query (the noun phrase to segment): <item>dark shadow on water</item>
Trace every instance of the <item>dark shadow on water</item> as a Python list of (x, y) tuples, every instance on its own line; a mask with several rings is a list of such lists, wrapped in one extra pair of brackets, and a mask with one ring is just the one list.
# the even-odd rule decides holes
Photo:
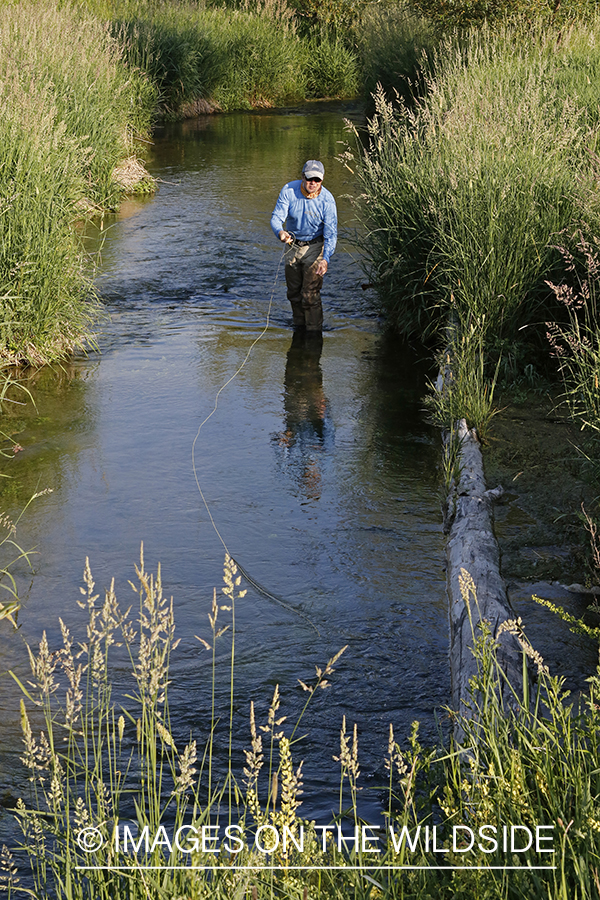
[(295, 331), (287, 356), (284, 381), (284, 429), (272, 438), (281, 464), (289, 473), (297, 485), (300, 493), (309, 501), (320, 500), (322, 485), (321, 461), (323, 454), (333, 447), (333, 424), (328, 413), (328, 404), (323, 387), (323, 375), (320, 362), (323, 345), (322, 333), (307, 333), (303, 331)]

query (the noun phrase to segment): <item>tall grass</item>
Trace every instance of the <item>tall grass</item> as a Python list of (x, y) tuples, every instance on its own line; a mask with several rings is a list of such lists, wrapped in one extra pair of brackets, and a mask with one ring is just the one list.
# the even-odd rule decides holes
[(565, 385), (565, 399), (572, 415), (582, 427), (590, 430), (597, 440), (600, 436), (600, 316), (599, 301), (600, 261), (597, 240), (588, 241), (580, 234), (572, 249), (563, 245), (560, 249), (567, 275), (563, 282), (551, 286), (566, 315), (566, 321), (547, 323), (548, 337)]
[(392, 5), (368, 4), (362, 14), (356, 36), (361, 63), (362, 87), (365, 96), (370, 99), (380, 84), (389, 100), (397, 93), (410, 103), (424, 92), (423, 67), (425, 59), (437, 45), (440, 35), (431, 21), (421, 16), (412, 5), (404, 2)]
[(103, 24), (65, 4), (59, 8), (44, 2), (2, 6), (0, 25), (0, 355), (5, 361), (41, 364), (60, 358), (85, 344), (96, 309), (91, 288), (90, 269), (72, 225), (74, 219), (86, 209), (113, 205), (122, 192), (112, 175), (117, 163), (132, 152), (132, 135), (148, 127), (154, 92), (142, 76), (127, 73), (120, 60), (120, 51)]
[(192, 3), (155, 5), (143, 2), (130, 3), (112, 13), (111, 30), (125, 46), (128, 64), (146, 72), (158, 89), (160, 108), (164, 116), (176, 117), (184, 102), (202, 98), (213, 101), (222, 110), (242, 109), (299, 100), (305, 96), (306, 49), (296, 34), (291, 12), (284, 3), (270, 0), (251, 9), (204, 8)]
[[(380, 778), (383, 820), (367, 827), (365, 845), (358, 805), (361, 775), (358, 734), (341, 713), (340, 746), (331, 750), (340, 765), (339, 811), (330, 822), (312, 823), (302, 816), (302, 764), (297, 764), (299, 723), (288, 724), (276, 686), (263, 724), (251, 704), (245, 765), (239, 775), (226, 745), (231, 739), (233, 711), (206, 710), (204, 747), (191, 734), (181, 741), (169, 702), (170, 660), (177, 647), (172, 601), (164, 595), (161, 577), (148, 573), (142, 558), (137, 570), (138, 620), (135, 627), (117, 601), (113, 584), (100, 599), (87, 563), (81, 604), (88, 616), (87, 634), (80, 644), (61, 621), (62, 647), (51, 648), (44, 632), (38, 647), (29, 651), (31, 675), (22, 688), (21, 720), (31, 795), (18, 801), (16, 812), (32, 867), (35, 897), (76, 898), (275, 898), (330, 900), (457, 898), (510, 900), (535, 896), (564, 900), (594, 896), (600, 863), (600, 833), (598, 755), (600, 677), (591, 678), (589, 695), (576, 712), (558, 680), (553, 679), (515, 621), (501, 627), (516, 634), (525, 655), (538, 670), (535, 696), (513, 684), (509, 708), (502, 706), (507, 695), (487, 622), (473, 627), (474, 651), (479, 664), (466, 711), (451, 712), (462, 741), (431, 750), (421, 747), (416, 722), (405, 746), (399, 745), (391, 725)], [(198, 639), (213, 659), (212, 680), (235, 678), (235, 606), (244, 600), (235, 563), (226, 557), (221, 602), (214, 593), (208, 614), (208, 632)], [(503, 847), (503, 827), (523, 835), (541, 826), (548, 856), (536, 848), (523, 853)], [(300, 717), (305, 716), (315, 692), (328, 685), (342, 650), (302, 685), (308, 698)], [(20, 876), (6, 847), (0, 859), (2, 884), (13, 892)], [(477, 588), (463, 571), (464, 600), (475, 610)], [(219, 715), (229, 722), (220, 751), (216, 744), (215, 727)], [(229, 763), (218, 779), (212, 758), (218, 754)], [(235, 839), (224, 836), (227, 826), (241, 826)], [(473, 847), (464, 846), (469, 830), (477, 837)], [(119, 694), (112, 676), (115, 661), (119, 672)], [(435, 824), (437, 853), (430, 841)]]
[(329, 35), (325, 30), (319, 37), (312, 37), (307, 41), (306, 82), (306, 96), (313, 98), (344, 98), (353, 97), (360, 92), (360, 68), (356, 54), (341, 37)]
[(595, 148), (600, 82), (591, 83), (581, 63), (583, 46), (592, 72), (600, 59), (600, 50), (593, 27), (578, 25), (560, 35), (506, 28), (471, 32), (464, 42), (447, 38), (435, 52), (428, 76), (428, 93), (415, 110), (392, 106), (381, 93), (376, 97), (377, 112), (369, 127), (369, 144), (360, 164), (365, 216), (369, 231), (366, 245), (382, 304), (398, 327), (407, 334), (427, 335), (444, 323), (451, 307), (462, 321), (470, 314), (485, 323), (485, 332), (496, 337), (513, 336), (520, 327), (539, 320), (550, 299), (544, 280), (558, 260), (550, 238), (563, 227), (585, 220), (592, 229), (598, 221), (598, 202), (591, 153)]
[[(589, 694), (577, 702), (564, 689), (562, 680), (551, 676), (542, 659), (525, 638), (520, 622), (511, 621), (500, 627), (515, 634), (536, 674), (537, 682), (534, 696), (530, 697), (524, 686), (512, 685), (511, 710), (504, 708), (500, 702), (503, 674), (497, 669), (494, 643), (487, 623), (481, 623), (475, 647), (479, 670), (469, 703), (470, 715), (458, 721), (465, 734), (460, 751), (448, 764), (445, 797), (441, 805), (449, 819), (468, 819), (473, 830), (495, 821), (528, 827), (551, 826), (543, 833), (554, 836), (553, 853), (538, 857), (537, 863), (554, 867), (547, 871), (518, 871), (498, 877), (498, 896), (515, 897), (540, 896), (561, 900), (595, 897), (600, 888), (600, 838), (598, 832), (598, 801), (600, 797), (598, 725), (600, 681), (598, 674), (590, 678)], [(518, 865), (518, 854), (512, 854), (512, 863)]]
[(59, 10), (53, 4), (21, 2), (17, 6), (3, 7), (0, 28), (1, 58), (8, 70), (18, 71), (23, 88), (32, 95), (47, 89), (55, 109), (57, 123), (61, 123), (66, 135), (78, 141), (82, 152), (79, 170), (84, 179), (88, 199), (103, 206), (112, 205), (119, 197), (118, 188), (112, 178), (114, 167), (131, 152), (133, 135), (148, 132), (156, 98), (151, 84), (134, 71), (127, 71), (122, 64), (120, 46), (111, 36), (106, 25), (88, 14), (83, 14), (67, 3)]
[[(0, 597), (0, 620), (7, 619), (16, 629), (17, 625), (15, 617), (21, 605), (17, 582), (13, 570), (17, 563), (24, 559), (33, 572), (31, 565), (30, 553), (19, 546), (16, 540), (17, 530), (20, 521), (30, 503), (48, 491), (43, 491), (33, 495), (15, 521), (5, 513), (0, 514)], [(2, 455), (6, 455), (3, 451)]]
[(485, 441), (493, 418), (497, 411), (494, 405), (494, 396), (499, 365), (499, 360), (493, 377), (489, 378), (483, 337), (485, 325), (477, 320), (468, 320), (447, 329), (448, 345), (439, 357), (440, 376), (425, 398), (432, 422), (449, 432), (450, 440), (447, 448), (452, 456), (454, 452), (453, 437), (456, 423), (464, 418), (469, 428), (476, 428), (480, 440)]
[(147, 73), (159, 91), (159, 113), (168, 118), (177, 118), (187, 103), (201, 98), (211, 102), (223, 111), (289, 104), (315, 97), (350, 97), (359, 92), (357, 56), (344, 41), (329, 36), (328, 32), (303, 37), (299, 34), (294, 12), (284, 0), (269, 0), (227, 8), (219, 6), (208, 7), (194, 3), (155, 4), (146, 0), (129, 0), (109, 5), (101, 0), (89, 0), (89, 4), (96, 14), (109, 20), (112, 33), (123, 43), (129, 65)]
[(6, 361), (43, 363), (62, 356), (83, 343), (92, 319), (92, 306), (88, 301), (92, 285), (83, 268), (83, 259), (72, 225), (77, 201), (84, 196), (85, 183), (81, 169), (82, 147), (65, 132), (49, 92), (40, 88), (34, 97), (21, 86), (19, 75), (3, 81), (0, 98), (0, 190), (2, 194), (0, 222), (0, 352)]
[(357, 67), (354, 55), (339, 41), (300, 40), (286, 0), (268, 0), (236, 9), (209, 8), (193, 3), (159, 4), (146, 0), (90, 0), (79, 4), (24, 1), (20, 3), (1, 2), (0, 33), (0, 360), (41, 364), (62, 358), (87, 344), (98, 309), (91, 282), (92, 270), (72, 226), (75, 218), (116, 206), (125, 189), (120, 165), (125, 159), (135, 164), (134, 138), (147, 132), (159, 108), (165, 116), (177, 117), (188, 102), (206, 98), (222, 110), (269, 106), (316, 96), (345, 96), (357, 92)]

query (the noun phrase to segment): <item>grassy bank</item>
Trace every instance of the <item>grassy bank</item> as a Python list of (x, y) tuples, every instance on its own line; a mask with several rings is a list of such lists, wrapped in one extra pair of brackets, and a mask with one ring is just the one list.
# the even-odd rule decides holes
[(353, 96), (358, 88), (356, 63), (346, 47), (327, 36), (300, 38), (293, 12), (284, 2), (273, 0), (242, 8), (206, 7), (191, 3), (158, 5), (138, 0), (108, 10), (94, 3), (95, 12), (110, 21), (111, 31), (125, 47), (125, 57), (129, 66), (143, 70), (157, 88), (159, 97), (158, 111), (163, 117), (178, 118), (187, 105), (201, 98), (222, 111), (284, 105), (316, 97)]
[(177, 117), (203, 100), (210, 108), (228, 110), (282, 104), (319, 96), (349, 96), (358, 90), (358, 64), (347, 43), (328, 33), (299, 38), (293, 15), (284, 2), (277, 0), (238, 9), (209, 8), (196, 4), (157, 4), (144, 0), (116, 3), (93, 0), (89, 3), (56, 5), (44, 0), (39, 3), (0, 3), (0, 338), (0, 362), (40, 364), (61, 359), (88, 343), (99, 306), (92, 287), (93, 261), (87, 259), (73, 224), (75, 220), (116, 206), (127, 187), (127, 178), (119, 175), (119, 164), (141, 152), (134, 138), (147, 135), (156, 116)]
[(557, 48), (557, 34), (509, 29), (474, 31), (463, 41), (447, 39), (434, 54), (428, 76), (428, 92), (415, 111), (394, 106), (379, 94), (376, 115), (369, 126), (369, 146), (360, 164), (368, 236), (366, 245), (381, 303), (396, 326), (408, 336), (433, 334), (446, 324), (450, 310), (465, 324), (469, 318), (497, 339), (514, 338), (520, 328), (546, 315), (553, 297), (544, 281), (561, 262), (552, 242), (560, 230), (581, 224), (594, 231), (599, 213), (595, 166), (600, 83), (596, 75), (600, 61), (600, 50), (594, 26), (577, 25), (564, 32)]
[[(76, 638), (62, 622), (62, 647), (50, 647), (45, 636), (30, 652), (31, 671), (21, 713), (30, 794), (18, 801), (16, 812), (32, 867), (35, 897), (104, 897), (273, 898), (339, 900), (454, 898), (513, 900), (535, 896), (563, 900), (593, 897), (599, 882), (600, 852), (597, 767), (600, 681), (593, 679), (577, 713), (515, 622), (509, 624), (538, 673), (535, 697), (514, 684), (513, 710), (502, 709), (494, 645), (485, 626), (475, 632), (478, 675), (473, 685), (470, 716), (450, 714), (463, 733), (462, 743), (425, 749), (419, 743), (417, 722), (407, 740), (398, 741), (391, 726), (377, 785), (383, 815), (379, 822), (363, 823), (357, 805), (362, 787), (359, 745), (364, 738), (340, 712), (340, 744), (330, 750), (340, 764), (339, 809), (329, 822), (311, 822), (302, 816), (302, 734), (309, 728), (312, 695), (344, 674), (347, 653), (340, 651), (302, 683), (307, 701), (297, 723), (288, 722), (277, 686), (271, 698), (255, 698), (246, 726), (236, 708), (235, 609), (245, 598), (234, 563), (226, 558), (220, 606), (215, 593), (197, 650), (212, 659), (212, 678), (230, 683), (231, 710), (206, 709), (201, 743), (194, 735), (180, 735), (168, 695), (170, 659), (177, 649), (172, 602), (165, 597), (160, 578), (137, 566), (138, 622), (121, 610), (113, 587), (100, 599), (87, 565), (82, 605), (90, 617), (82, 654), (76, 655)], [(247, 732), (245, 760), (239, 771), (231, 753), (232, 735)], [(21, 875), (4, 852), (4, 885), (14, 889)], [(347, 839), (366, 825), (367, 844), (339, 843), (338, 824)], [(475, 588), (464, 573), (464, 603), (476, 604)], [(214, 732), (217, 719), (230, 723), (217, 743)], [(120, 673), (119, 698), (112, 681), (114, 664)]]
[(160, 115), (177, 119), (187, 104), (199, 99), (209, 101), (212, 107), (225, 111), (297, 102), (312, 96), (334, 96), (354, 94), (357, 84), (327, 74), (319, 64), (318, 44), (298, 37), (293, 12), (283, 3), (271, 0), (252, 9), (204, 8), (192, 3), (158, 5), (141, 1), (112, 9), (109, 20), (111, 31), (125, 47), (125, 57), (129, 66), (145, 71), (158, 90)]
[(600, 207), (598, 138), (600, 99), (598, 19), (588, 8), (585, 18), (556, 26), (545, 14), (543, 23), (487, 24), (444, 39), (424, 57), (420, 97), (416, 104), (394, 103), (380, 90), (365, 152), (358, 151), (363, 195), (362, 211), (368, 230), (364, 248), (381, 307), (390, 322), (407, 336), (428, 342), (443, 370), (453, 370), (443, 391), (432, 389), (427, 401), (434, 420), (448, 429), (462, 416), (486, 439), (492, 433), (495, 411), (527, 386), (540, 390), (544, 383), (562, 410), (582, 428), (570, 464), (589, 482), (584, 514), (576, 497), (553, 513), (581, 523), (590, 533), (590, 559), (581, 569), (581, 579), (597, 585), (600, 575), (597, 539), (590, 529), (599, 528), (600, 443), (599, 251), (597, 239)]
[(491, 412), (493, 380), (500, 359), (503, 372), (530, 365), (534, 348), (548, 359), (545, 322), (565, 314), (546, 281), (560, 282), (565, 272), (564, 258), (556, 248), (562, 232), (578, 229), (585, 235), (597, 234), (600, 208), (597, 181), (600, 47), (596, 21), (574, 23), (560, 30), (527, 24), (474, 29), (458, 37), (447, 37), (428, 57), (425, 74), (427, 90), (416, 107), (394, 105), (379, 92), (376, 113), (369, 126), (368, 146), (358, 163), (364, 197), (362, 208), (368, 231), (365, 249), (381, 305), (391, 322), (407, 336), (428, 340), (457, 359), (452, 403), (437, 397), (438, 418), (449, 422), (452, 415), (465, 415), (471, 424), (484, 425)]
[(148, 129), (155, 95), (147, 80), (123, 67), (118, 46), (103, 24), (89, 15), (80, 15), (68, 6), (23, 3), (3, 6), (0, 21), (0, 356), (3, 362), (47, 363), (63, 357), (86, 342), (96, 310), (88, 265), (73, 225), (75, 219), (90, 210), (115, 205), (122, 191), (112, 176), (115, 165), (133, 153), (133, 136)]

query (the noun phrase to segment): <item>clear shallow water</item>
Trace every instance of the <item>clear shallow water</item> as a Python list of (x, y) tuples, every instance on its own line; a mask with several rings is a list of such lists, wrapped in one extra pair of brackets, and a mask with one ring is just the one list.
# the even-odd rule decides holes
[[(365, 814), (376, 815), (390, 720), (398, 737), (408, 734), (413, 718), (421, 720), (426, 738), (435, 739), (434, 709), (448, 701), (447, 621), (437, 472), (439, 442), (422, 415), (423, 372), (400, 344), (383, 335), (369, 308), (352, 238), (351, 177), (335, 160), (345, 136), (341, 110), (334, 107), (284, 113), (244, 114), (196, 119), (158, 134), (148, 165), (161, 184), (155, 199), (127, 202), (105, 229), (99, 285), (108, 314), (97, 338), (100, 351), (59, 371), (38, 373), (35, 386), (36, 406), (10, 410), (10, 431), (25, 449), (5, 465), (4, 509), (19, 510), (36, 488), (54, 491), (35, 501), (18, 527), (19, 544), (36, 548), (35, 577), (23, 576), (25, 599), (16, 636), (4, 625), (0, 635), (5, 668), (27, 673), (24, 642), (37, 643), (44, 628), (57, 646), (59, 615), (83, 638), (83, 618), (76, 605), (86, 555), (100, 590), (115, 576), (117, 593), (125, 607), (133, 597), (129, 584), (142, 540), (148, 570), (161, 563), (165, 591), (174, 596), (179, 647), (173, 657), (171, 708), (177, 736), (207, 740), (210, 664), (194, 635), (209, 637), (208, 619), (213, 587), (221, 584), (223, 551), (196, 488), (191, 460), (192, 443), (221, 386), (232, 375), (263, 328), (272, 294), (271, 324), (240, 375), (220, 396), (218, 411), (202, 429), (195, 448), (198, 477), (216, 523), (231, 552), (257, 581), (303, 613), (298, 615), (251, 589), (237, 607), (236, 753), (249, 744), (248, 707), (253, 698), (262, 722), (275, 684), (280, 684), (283, 712), (293, 722), (306, 697), (296, 684), (348, 643), (329, 690), (319, 693), (302, 730), (308, 736), (295, 752), (304, 761), (304, 814), (326, 821), (336, 804), (339, 731), (343, 714), (358, 727)], [(342, 235), (324, 287), (325, 331), (322, 344), (293, 341), (279, 249), (268, 225), (281, 184), (295, 177), (306, 157), (324, 159), (327, 185), (338, 199)], [(2, 786), (22, 793), (18, 693), (7, 677), (0, 680)], [(217, 700), (224, 717), (228, 711), (227, 652), (223, 642)]]

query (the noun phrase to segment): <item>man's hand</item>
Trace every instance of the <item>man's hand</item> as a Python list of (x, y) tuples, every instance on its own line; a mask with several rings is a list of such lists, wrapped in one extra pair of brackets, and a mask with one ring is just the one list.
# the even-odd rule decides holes
[(287, 231), (283, 230), (282, 229), (279, 233), (279, 238), (282, 242), (287, 243), (292, 243), (292, 237)]
[(318, 264), (316, 270), (316, 275), (320, 276), (324, 276), (328, 269), (328, 265), (327, 260), (321, 259)]

